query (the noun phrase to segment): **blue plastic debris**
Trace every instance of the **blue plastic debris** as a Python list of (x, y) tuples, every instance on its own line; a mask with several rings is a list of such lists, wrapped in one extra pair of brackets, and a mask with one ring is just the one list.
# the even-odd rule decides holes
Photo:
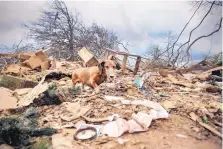
[(143, 86), (143, 82), (142, 78), (137, 77), (134, 81), (134, 85), (135, 87), (140, 88)]
[(150, 90), (146, 90), (143, 85), (144, 84), (144, 80), (148, 78), (150, 74), (151, 73), (146, 73), (141, 77), (137, 77), (134, 81), (134, 86), (140, 89), (143, 93), (147, 94), (151, 94), (153, 92)]

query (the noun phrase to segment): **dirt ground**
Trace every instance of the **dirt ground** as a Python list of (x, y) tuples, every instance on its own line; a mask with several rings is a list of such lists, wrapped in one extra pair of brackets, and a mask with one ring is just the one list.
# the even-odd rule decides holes
[[(189, 119), (175, 114), (172, 114), (168, 120), (158, 120), (152, 123), (152, 125), (147, 132), (138, 133), (130, 134), (125, 134), (119, 138), (129, 141), (122, 145), (118, 143), (117, 138), (103, 137), (99, 137), (94, 140), (90, 141), (82, 142), (74, 143), (80, 145), (84, 148), (101, 149), (120, 149), (124, 148), (135, 149), (147, 149), (151, 148), (162, 149), (220, 149), (222, 145), (221, 140), (217, 137), (210, 134), (205, 140), (198, 140), (196, 137), (198, 134), (192, 129), (197, 127), (196, 123)], [(64, 129), (61, 133), (67, 136), (72, 139), (73, 135), (75, 131), (72, 129)], [(177, 137), (177, 134), (180, 134), (186, 137), (186, 138)], [(198, 128), (201, 129), (203, 128)]]

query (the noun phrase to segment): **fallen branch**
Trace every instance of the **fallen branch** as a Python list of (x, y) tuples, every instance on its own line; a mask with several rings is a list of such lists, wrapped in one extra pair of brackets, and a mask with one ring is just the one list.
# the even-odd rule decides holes
[(209, 34), (208, 35), (204, 35), (199, 37), (196, 39), (188, 46), (187, 51), (189, 51), (189, 50), (194, 43), (203, 38), (208, 37), (219, 31), (221, 27), (222, 22), (222, 18), (221, 17), (220, 22), (218, 29), (217, 29)]
[(222, 138), (222, 134), (212, 127), (202, 122), (199, 122), (199, 124), (205, 128), (219, 137)]
[(222, 134), (212, 127), (202, 122), (199, 122), (202, 120), (199, 120), (199, 118), (196, 114), (192, 112), (192, 113), (189, 114), (191, 119), (196, 122), (197, 122), (202, 126), (205, 128), (219, 137), (222, 138)]

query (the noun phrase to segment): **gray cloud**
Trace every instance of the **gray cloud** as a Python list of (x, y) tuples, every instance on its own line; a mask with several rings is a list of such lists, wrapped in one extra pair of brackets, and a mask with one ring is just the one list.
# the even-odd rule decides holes
[[(114, 30), (123, 39), (130, 42), (131, 44), (130, 50), (141, 49), (139, 50), (145, 51), (149, 45), (156, 43), (160, 44), (164, 40), (160, 37), (153, 37), (148, 33), (162, 33), (171, 30), (178, 34), (194, 12), (189, 4), (183, 1), (136, 1), (126, 2), (104, 1), (66, 1), (68, 7), (73, 11), (75, 7), (82, 15), (83, 21), (89, 26), (92, 22), (96, 22), (111, 30)], [(21, 27), (21, 22), (26, 23), (31, 20), (35, 20), (41, 15), (40, 10), (46, 7), (45, 1), (23, 1), (19, 2), (13, 1), (15, 2), (0, 2), (0, 44), (5, 44), (9, 45), (17, 41), (21, 40), (28, 31)], [(212, 37), (212, 45), (210, 38), (203, 39), (194, 45), (193, 48), (202, 51), (206, 51), (212, 48), (216, 52), (221, 50), (222, 42), (222, 38), (221, 31)], [(206, 34), (213, 30), (218, 18), (217, 14), (221, 13), (221, 9), (217, 10), (205, 20), (204, 24), (194, 33), (193, 39), (202, 34)], [(181, 42), (186, 41), (190, 30), (198, 24), (204, 14), (204, 9), (197, 14), (180, 39)]]

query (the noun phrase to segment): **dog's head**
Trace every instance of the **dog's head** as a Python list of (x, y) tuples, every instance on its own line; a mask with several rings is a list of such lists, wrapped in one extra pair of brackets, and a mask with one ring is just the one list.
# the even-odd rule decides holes
[(106, 61), (102, 61), (99, 65), (98, 64), (99, 70), (100, 75), (104, 73), (105, 73), (108, 78), (114, 78), (115, 77), (115, 73), (116, 65), (114, 61), (110, 60), (104, 60)]

